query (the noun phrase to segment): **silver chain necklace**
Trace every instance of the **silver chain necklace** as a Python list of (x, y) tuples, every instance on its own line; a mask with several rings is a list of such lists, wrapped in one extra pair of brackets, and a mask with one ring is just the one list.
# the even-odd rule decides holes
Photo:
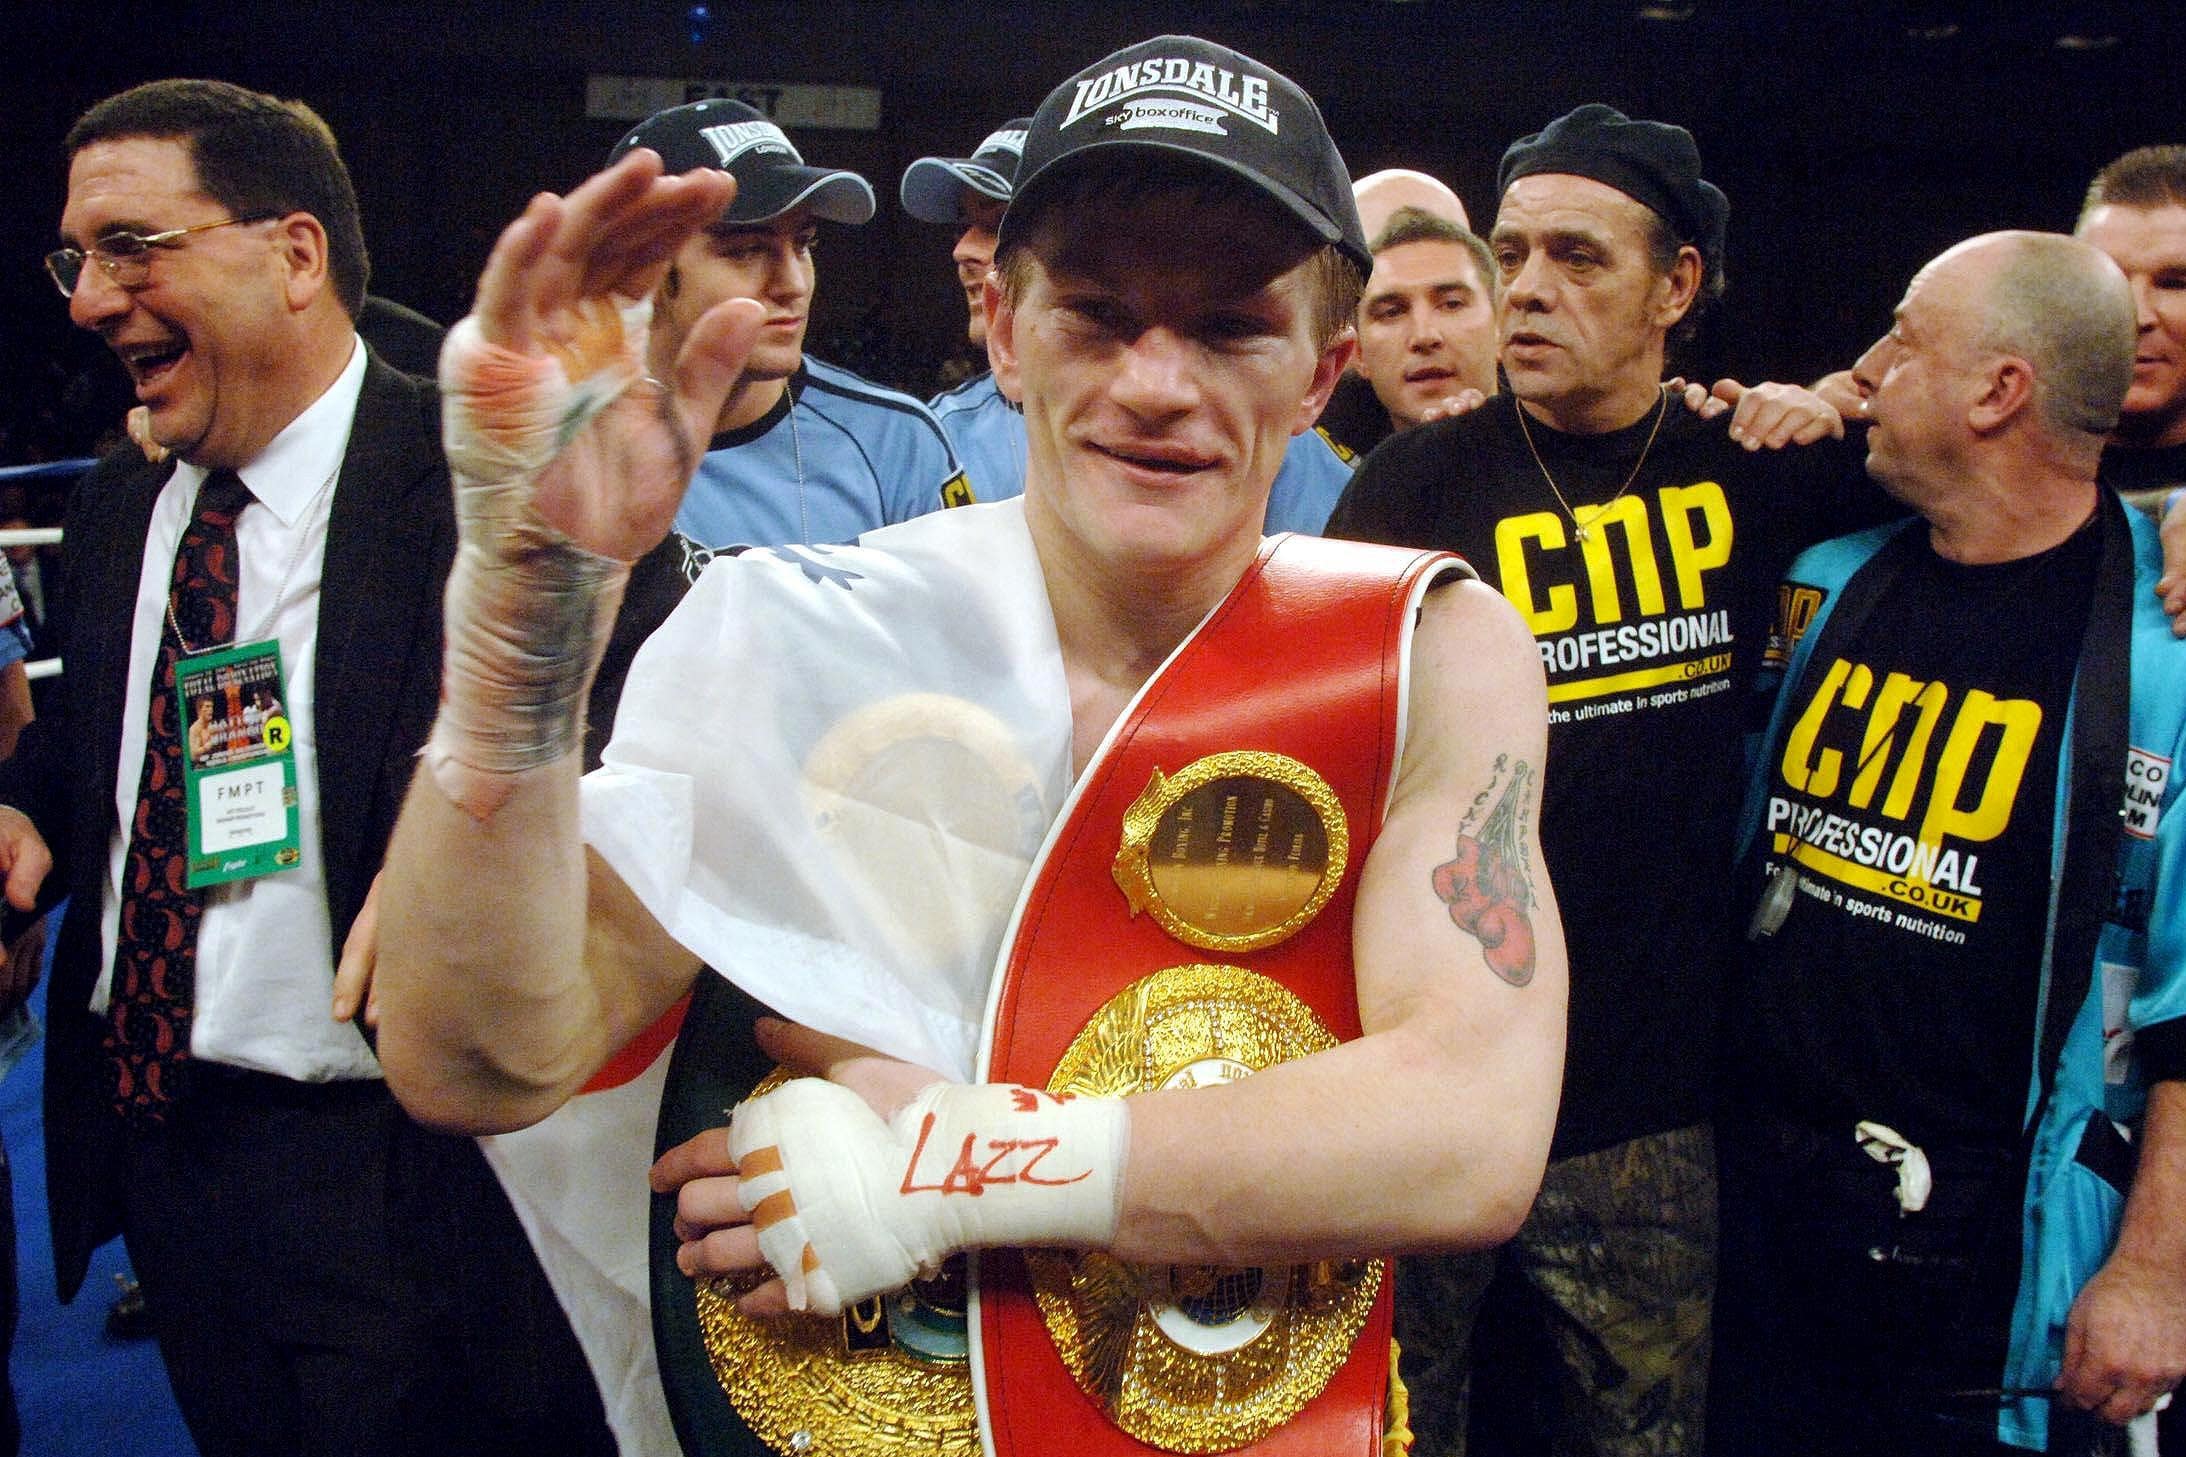
[[(1575, 509), (1566, 497), (1545, 464), (1531, 436), (1524, 404), (1520, 401), (1515, 407), (1522, 435), (1540, 473), (1574, 527), (1577, 542), (1588, 542), (1591, 534), (1588, 522), (1581, 522)], [(1589, 522), (1600, 519), (1633, 485), (1646, 461), (1666, 415), (1669, 399), (1668, 387), (1658, 387), (1659, 403), (1655, 421), (1639, 456), (1623, 484), (1608, 501), (1590, 509)]]

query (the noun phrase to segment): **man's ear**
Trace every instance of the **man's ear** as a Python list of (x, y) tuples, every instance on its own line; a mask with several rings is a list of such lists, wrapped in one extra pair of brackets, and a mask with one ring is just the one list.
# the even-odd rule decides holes
[(1300, 406), (1300, 410), (1291, 432), (1293, 436), (1302, 434), (1316, 423), (1327, 404), (1337, 383), (1357, 355), (1357, 336), (1354, 328), (1347, 324), (1322, 351), (1317, 361), (1311, 385)]
[(1685, 317), (1696, 301), (1704, 275), (1704, 264), (1698, 249), (1689, 244), (1681, 246), (1672, 267), (1660, 282), (1654, 320), (1655, 326), (1667, 329), (1673, 327)]
[(1359, 329), (1364, 320), (1364, 305), (1363, 300), (1353, 323), (1347, 326), (1346, 331), (1355, 343), (1353, 353), (1345, 368), (1347, 372), (1363, 380), (1367, 378), (1363, 364), (1363, 351), (1356, 347), (1359, 334)]
[(288, 214), (278, 221), (276, 237), (281, 260), (286, 272), (284, 282), (285, 297), (292, 311), (300, 312), (311, 304), (323, 290), (331, 286), (329, 252), (326, 231), (315, 216), (300, 211)]
[(2004, 355), (1991, 362), (1982, 378), (1982, 389), (1968, 409), (1966, 422), (1976, 434), (1986, 435), (2004, 427), (2024, 409), (2031, 408), (2034, 388), (2034, 370), (2029, 362), (2017, 356)]
[(986, 322), (986, 347), (998, 390), (1006, 399), (1021, 406), (1023, 402), (1022, 384), (1014, 344), (1014, 309), (994, 271), (990, 270), (983, 286), (982, 306)]

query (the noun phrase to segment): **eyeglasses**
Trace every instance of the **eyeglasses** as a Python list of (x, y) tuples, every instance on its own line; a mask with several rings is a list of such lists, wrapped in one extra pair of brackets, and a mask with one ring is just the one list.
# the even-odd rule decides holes
[(43, 261), (47, 272), (64, 299), (72, 297), (81, 280), (83, 266), (88, 259), (96, 261), (116, 287), (132, 292), (146, 285), (155, 250), (176, 248), (186, 236), (214, 229), (269, 220), (281, 214), (263, 211), (143, 236), (122, 230), (96, 239), (88, 251), (67, 246), (48, 253)]

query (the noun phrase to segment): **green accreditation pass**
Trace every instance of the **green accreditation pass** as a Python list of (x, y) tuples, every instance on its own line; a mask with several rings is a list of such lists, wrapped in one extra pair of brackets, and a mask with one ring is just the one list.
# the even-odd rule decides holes
[(183, 731), (184, 778), (187, 801), (187, 885), (193, 888), (252, 878), (293, 868), (300, 863), (299, 809), (292, 729), (284, 703), (279, 643), (262, 640), (186, 657), (177, 662), (176, 681)]

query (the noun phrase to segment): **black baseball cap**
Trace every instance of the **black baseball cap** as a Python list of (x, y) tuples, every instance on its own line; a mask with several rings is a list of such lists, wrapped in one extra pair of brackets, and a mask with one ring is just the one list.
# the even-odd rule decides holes
[(1544, 172), (1584, 176), (1622, 191), (1662, 217), (1681, 242), (1696, 245), (1710, 271), (1720, 268), (1729, 204), (1723, 192), (1701, 177), (1698, 147), (1687, 129), (1666, 123), (1631, 118), (1604, 103), (1588, 103), (1555, 120), (1541, 131), (1513, 142), (1500, 160), (1498, 194), (1520, 178)]
[(901, 204), (912, 217), (929, 223), (960, 224), (968, 221), (963, 208), (967, 189), (999, 203), (1011, 200), (1014, 179), (1032, 118), (1015, 118), (990, 133), (967, 158), (922, 157), (905, 171), (900, 187)]
[(1357, 214), (1349, 174), (1312, 99), (1290, 79), (1247, 56), (1197, 37), (1171, 35), (1147, 40), (1105, 58), (1068, 79), (1042, 102), (1028, 129), (1013, 198), (999, 230), (1004, 245), (1023, 233), (1043, 194), (1090, 158), (1136, 149), (1193, 157), (1239, 178), (1282, 207), (1321, 240), (1336, 245), (1367, 272), (1373, 261)]
[(722, 220), (733, 223), (764, 223), (803, 205), (816, 217), (837, 223), (862, 224), (874, 217), (877, 200), (867, 180), (853, 172), (807, 166), (782, 129), (751, 106), (733, 100), (713, 98), (656, 113), (626, 134), (609, 154), (609, 166), (637, 147), (651, 148), (661, 156), (667, 173), (676, 174), (704, 167), (727, 171), (736, 178), (737, 192)]

